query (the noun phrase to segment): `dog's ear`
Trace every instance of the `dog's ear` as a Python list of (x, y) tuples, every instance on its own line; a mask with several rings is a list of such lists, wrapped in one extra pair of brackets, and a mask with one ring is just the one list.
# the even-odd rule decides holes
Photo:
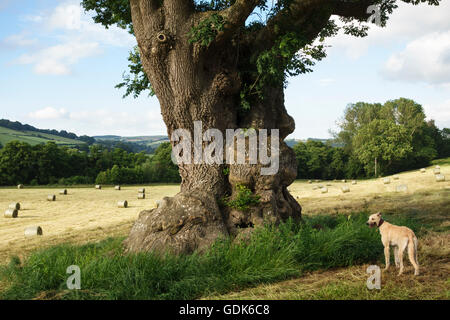
[(378, 211), (377, 216), (381, 217), (381, 212), (379, 212)]

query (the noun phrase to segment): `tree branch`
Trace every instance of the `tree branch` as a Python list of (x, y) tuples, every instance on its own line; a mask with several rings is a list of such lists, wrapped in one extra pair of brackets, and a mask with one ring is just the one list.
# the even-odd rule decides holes
[(333, 14), (343, 17), (349, 18), (353, 18), (361, 21), (365, 21), (370, 17), (372, 13), (367, 13), (368, 6), (375, 4), (376, 0), (362, 0), (355, 2), (343, 2), (338, 0), (334, 0), (333, 9)]
[(137, 40), (150, 39), (154, 33), (157, 29), (157, 22), (162, 17), (156, 17), (159, 6), (159, 0), (130, 0), (131, 13), (132, 17), (134, 31), (136, 36)]
[(266, 26), (262, 29), (258, 31), (256, 35), (252, 35), (250, 41), (253, 41), (253, 45), (260, 50), (265, 50), (273, 46), (281, 34), (280, 30), (285, 33), (288, 32), (297, 32), (301, 31), (306, 41), (313, 41), (320, 33), (326, 25), (332, 15), (337, 15), (348, 18), (354, 18), (362, 21), (367, 19), (372, 14), (367, 12), (367, 8), (376, 2), (376, 0), (362, 0), (351, 2), (345, 2), (342, 0), (294, 0), (289, 7), (284, 8), (268, 21)]
[(194, 11), (194, 0), (130, 0), (130, 4), (134, 29), (135, 29), (137, 39), (149, 39), (159, 32), (165, 29), (169, 29), (174, 30), (184, 25)]
[(166, 18), (168, 18), (174, 23), (182, 23), (184, 24), (194, 11), (195, 6), (193, 0), (166, 0), (162, 1), (160, 0), (156, 0), (163, 3), (166, 13)]
[(243, 26), (245, 22), (250, 15), (256, 7), (261, 0), (237, 0), (233, 5), (226, 9), (225, 9), (218, 13), (223, 16), (226, 20), (229, 25), (233, 29), (237, 27)]

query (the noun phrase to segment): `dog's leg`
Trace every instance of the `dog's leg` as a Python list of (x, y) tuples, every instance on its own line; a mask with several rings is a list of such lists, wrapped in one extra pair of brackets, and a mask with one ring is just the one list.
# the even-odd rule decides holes
[(400, 268), (398, 276), (402, 274), (404, 269), (403, 260), (404, 250), (405, 250), (408, 243), (407, 241), (405, 244), (401, 244), (399, 247), (399, 251), (398, 253)]
[(389, 268), (390, 264), (390, 252), (389, 243), (388, 245), (384, 247), (385, 263), (386, 264), (385, 269), (386, 271)]
[(419, 266), (417, 260), (417, 239), (410, 239), (408, 245), (408, 253), (409, 259), (414, 268), (414, 275), (419, 275)]
[(399, 254), (398, 246), (395, 246), (394, 249), (394, 253), (395, 265), (398, 269), (399, 265), (399, 258), (398, 254)]

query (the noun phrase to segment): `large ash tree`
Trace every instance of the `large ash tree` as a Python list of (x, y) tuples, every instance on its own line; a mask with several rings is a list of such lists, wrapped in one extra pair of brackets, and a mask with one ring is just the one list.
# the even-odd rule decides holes
[[(282, 140), (295, 129), (294, 119), (285, 111), (284, 92), (288, 77), (310, 72), (315, 62), (325, 57), (325, 40), (343, 29), (345, 33), (361, 37), (367, 35), (368, 27), (364, 22), (372, 16), (374, 22), (385, 25), (389, 15), (396, 7), (395, 0), (221, 0), (203, 1), (181, 0), (85, 0), (81, 3), (86, 10), (95, 12), (94, 20), (106, 26), (118, 25), (136, 36), (138, 46), (130, 54), (130, 70), (119, 87), (126, 87), (126, 94), (136, 96), (145, 91), (157, 96), (169, 136), (177, 129), (182, 128), (194, 133), (194, 121), (202, 121), (203, 132), (211, 128), (219, 129), (225, 138), (225, 130), (241, 128), (266, 129), (279, 129), (280, 159), (278, 174), (272, 175), (260, 175), (261, 165), (237, 165), (179, 164), (179, 170), (182, 178), (181, 192), (172, 198), (165, 198), (158, 208), (141, 213), (126, 242), (127, 251), (171, 251), (175, 253), (188, 253), (206, 247), (219, 237), (233, 235), (266, 222), (276, 223), (289, 218), (300, 219), (301, 207), (286, 189), (294, 180), (297, 172), (294, 153)], [(438, 0), (403, 0), (412, 4), (423, 2), (438, 6)]]

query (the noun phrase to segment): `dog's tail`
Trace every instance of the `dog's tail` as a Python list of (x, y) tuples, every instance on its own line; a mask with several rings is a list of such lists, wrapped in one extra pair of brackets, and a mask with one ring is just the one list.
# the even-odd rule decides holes
[(417, 254), (418, 246), (418, 240), (416, 236), (414, 235), (409, 235), (409, 242), (408, 246), (414, 246), (414, 258), (416, 263), (418, 264), (418, 252)]
[(418, 265), (418, 240), (416, 236), (414, 236), (413, 239), (415, 250), (415, 260)]

